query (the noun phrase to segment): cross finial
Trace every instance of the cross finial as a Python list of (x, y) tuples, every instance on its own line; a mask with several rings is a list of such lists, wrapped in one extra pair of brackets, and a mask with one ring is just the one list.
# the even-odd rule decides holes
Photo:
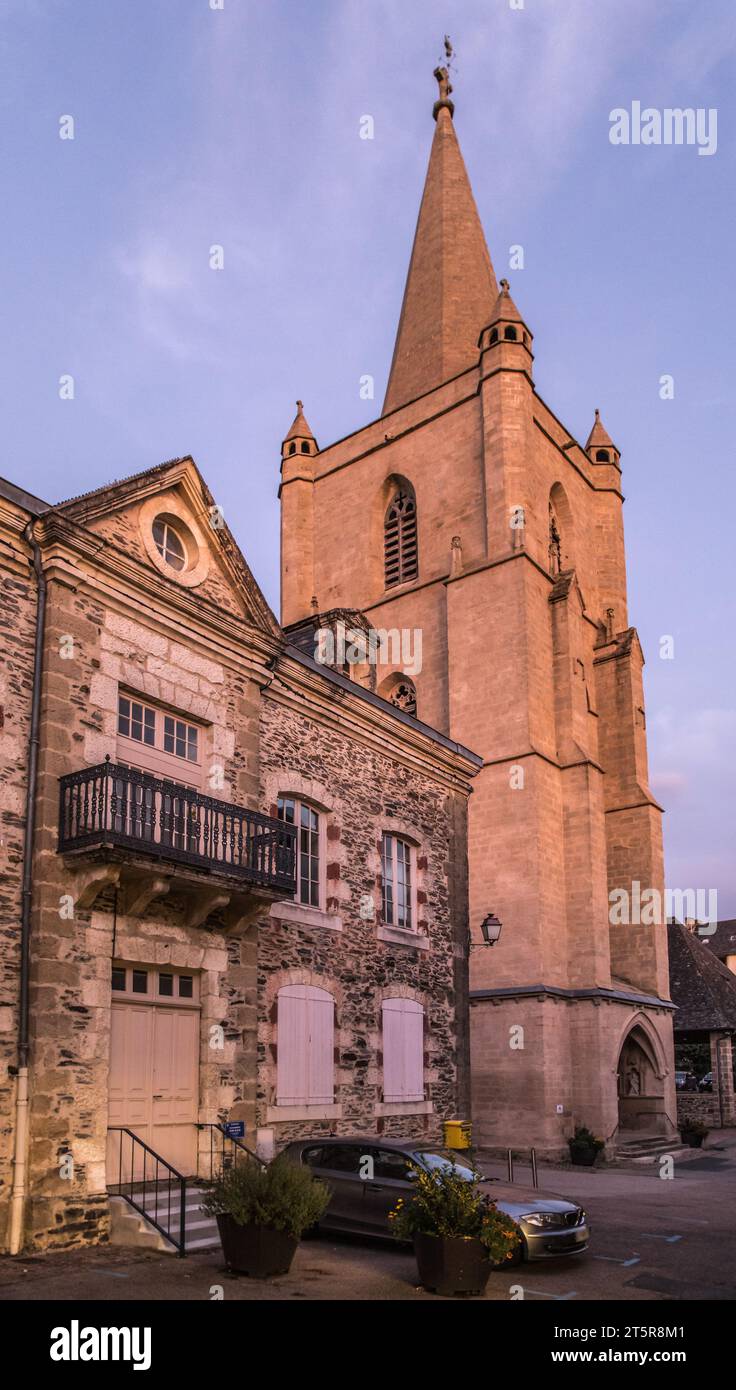
[(433, 108), (433, 114), (436, 121), (440, 109), (446, 107), (452, 116), (454, 112), (454, 103), (449, 99), (453, 89), (450, 79), (450, 73), (451, 61), (454, 55), (453, 47), (449, 36), (444, 35), (445, 64), (439, 63), (433, 72), (439, 87), (439, 97)]

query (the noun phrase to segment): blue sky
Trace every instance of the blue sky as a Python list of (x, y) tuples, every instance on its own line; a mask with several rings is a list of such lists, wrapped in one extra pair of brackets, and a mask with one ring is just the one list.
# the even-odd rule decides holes
[[(736, 690), (733, 630), (734, 478), (731, 384), (734, 362), (734, 101), (731, 82), (736, 34), (731, 0), (526, 0), (521, 11), (495, 0), (225, 0), (221, 11), (192, 0), (0, 0), (2, 160), (2, 474), (53, 502), (185, 452), (194, 454), (273, 607), (278, 608), (278, 451), (299, 395), (322, 445), (359, 427), (380, 409), (431, 136), (432, 72), (448, 27), (457, 51), (456, 124), (498, 276), (508, 273), (515, 298), (535, 334), (535, 376), (541, 394), (583, 443), (596, 405), (623, 455), (631, 615), (645, 648), (651, 780), (664, 805), (668, 880), (674, 887), (717, 887), (721, 916), (736, 915), (733, 790), (736, 743)], [(692, 147), (613, 147), (608, 140), (610, 111), (638, 99), (644, 106), (717, 108), (719, 148), (708, 158)], [(361, 401), (358, 380), (367, 372), (376, 378), (376, 402)], [(75, 376), (75, 400), (60, 401), (57, 381), (64, 372)], [(525, 246), (525, 270), (508, 271), (508, 247)], [(75, 140), (59, 140), (59, 117), (74, 116)], [(212, 244), (224, 246), (224, 270), (209, 269)], [(674, 376), (674, 400), (660, 400), (659, 379)], [(360, 117), (374, 117), (374, 140), (359, 139)], [(657, 655), (663, 635), (674, 637), (674, 660)]]

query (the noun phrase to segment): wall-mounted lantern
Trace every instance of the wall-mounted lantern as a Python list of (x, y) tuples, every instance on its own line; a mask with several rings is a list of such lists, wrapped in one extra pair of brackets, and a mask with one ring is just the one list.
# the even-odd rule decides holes
[(499, 940), (502, 928), (502, 924), (495, 914), (489, 913), (482, 922), (480, 927), (482, 938), (482, 942), (471, 943), (470, 949), (482, 946), (493, 946)]

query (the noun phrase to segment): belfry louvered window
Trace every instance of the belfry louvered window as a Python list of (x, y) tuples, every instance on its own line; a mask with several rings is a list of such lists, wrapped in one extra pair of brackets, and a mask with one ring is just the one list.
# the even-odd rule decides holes
[(412, 493), (401, 488), (394, 496), (387, 510), (384, 528), (384, 546), (385, 584), (387, 588), (416, 578), (418, 573), (417, 520), (415, 499)]

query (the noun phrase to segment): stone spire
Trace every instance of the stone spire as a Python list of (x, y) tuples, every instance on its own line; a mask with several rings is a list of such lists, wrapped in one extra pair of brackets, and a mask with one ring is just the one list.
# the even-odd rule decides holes
[(601, 421), (600, 412), (596, 407), (594, 423), (588, 438), (585, 449), (592, 462), (613, 463), (618, 464), (620, 453)]
[(299, 399), (296, 403), (297, 407), (297, 414), (282, 444), (282, 458), (292, 455), (298, 452), (312, 455), (318, 452), (317, 442), (303, 412), (303, 402)]
[(416, 229), (384, 407), (384, 415), (462, 372), (478, 360), (480, 330), (489, 323), (499, 292), (468, 176), (454, 129), (448, 68), (440, 67), (434, 72), (441, 92), (434, 108), (436, 126)]

